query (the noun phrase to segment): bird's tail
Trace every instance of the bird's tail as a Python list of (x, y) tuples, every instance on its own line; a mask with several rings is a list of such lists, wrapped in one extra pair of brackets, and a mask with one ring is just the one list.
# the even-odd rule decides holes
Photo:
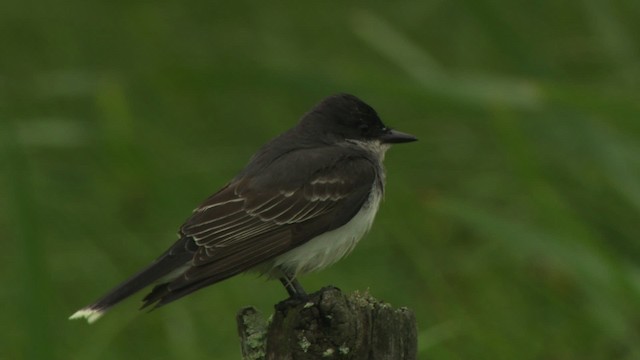
[(106, 311), (118, 303), (139, 291), (149, 285), (180, 270), (184, 270), (185, 265), (191, 261), (193, 255), (190, 251), (185, 251), (188, 246), (180, 243), (188, 240), (182, 239), (169, 250), (148, 266), (111, 290), (97, 301), (80, 309), (68, 318), (71, 319), (85, 319), (90, 323), (97, 321)]

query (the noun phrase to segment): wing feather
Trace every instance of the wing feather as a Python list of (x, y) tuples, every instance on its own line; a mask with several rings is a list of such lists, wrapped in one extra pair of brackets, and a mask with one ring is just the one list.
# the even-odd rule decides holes
[[(209, 225), (204, 229), (224, 226), (228, 223), (232, 222), (233, 219), (228, 219), (232, 217), (239, 218), (244, 218), (245, 216), (244, 212), (242, 208), (237, 208), (237, 209), (219, 217), (220, 218), (215, 218), (197, 223), (195, 222), (188, 226), (189, 230), (193, 230), (200, 227), (204, 227), (205, 225)], [(219, 225), (214, 225), (217, 223)]]

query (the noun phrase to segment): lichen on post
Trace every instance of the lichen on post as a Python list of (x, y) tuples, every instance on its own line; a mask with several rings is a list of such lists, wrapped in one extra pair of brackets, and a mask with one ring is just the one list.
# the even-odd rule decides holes
[(339, 359), (369, 360), (386, 359), (413, 360), (417, 355), (417, 333), (415, 317), (412, 311), (406, 308), (395, 309), (390, 305), (373, 298), (367, 293), (354, 293), (348, 296), (335, 287), (326, 287), (315, 293), (311, 294), (307, 302), (286, 300), (276, 305), (273, 317), (269, 323), (256, 309), (250, 307), (242, 309), (238, 314), (237, 319), (244, 360), (274, 360)]

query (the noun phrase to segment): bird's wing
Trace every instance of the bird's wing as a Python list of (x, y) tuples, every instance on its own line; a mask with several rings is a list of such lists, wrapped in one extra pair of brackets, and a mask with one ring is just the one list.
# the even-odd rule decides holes
[[(197, 246), (191, 267), (180, 276), (156, 289), (145, 299), (146, 305), (158, 301), (158, 305), (163, 305), (198, 289), (250, 269), (283, 253), (305, 242), (322, 233), (344, 225), (355, 215), (367, 199), (376, 178), (374, 164), (362, 157), (334, 159), (325, 166), (308, 173), (289, 174), (288, 179), (295, 178), (294, 183), (287, 184), (272, 174), (268, 177), (247, 175), (236, 179), (202, 203), (180, 229), (181, 236), (192, 239)], [(303, 155), (287, 159), (290, 169), (297, 171), (295, 166), (306, 159)], [(278, 164), (274, 164), (265, 171), (279, 171)]]

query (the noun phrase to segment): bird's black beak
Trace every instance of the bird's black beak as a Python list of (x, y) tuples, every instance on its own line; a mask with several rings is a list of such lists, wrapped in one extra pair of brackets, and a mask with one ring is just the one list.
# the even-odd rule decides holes
[(416, 141), (418, 140), (415, 136), (395, 130), (390, 129), (386, 132), (380, 136), (380, 141), (383, 143), (393, 144), (398, 143), (403, 143)]

